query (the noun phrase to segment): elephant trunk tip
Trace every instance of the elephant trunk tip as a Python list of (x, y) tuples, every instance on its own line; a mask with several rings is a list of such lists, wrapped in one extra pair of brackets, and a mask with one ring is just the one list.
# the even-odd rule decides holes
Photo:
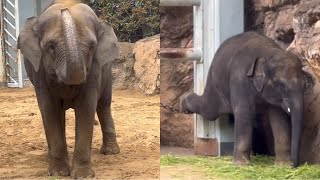
[(68, 11), (68, 8), (66, 7), (62, 8), (61, 9), (61, 13), (65, 12), (63, 11)]
[(84, 83), (86, 80), (86, 73), (84, 72), (78, 71), (74, 71), (72, 72), (68, 72), (61, 74), (63, 75), (58, 76), (58, 81), (67, 85), (78, 85)]

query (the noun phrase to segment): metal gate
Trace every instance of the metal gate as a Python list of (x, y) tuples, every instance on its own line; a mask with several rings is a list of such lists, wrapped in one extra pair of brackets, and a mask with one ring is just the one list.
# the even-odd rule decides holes
[(1, 26), (2, 48), (4, 62), (5, 80), (8, 87), (18, 87), (23, 88), (22, 66), (20, 53), (17, 47), (17, 39), (19, 32), (19, 17), (18, 4), (18, 0), (1, 0)]
[[(194, 92), (201, 95), (204, 89), (209, 68), (212, 60), (216, 51), (222, 42), (229, 37), (244, 31), (244, 7), (243, 0), (160, 0), (160, 6), (193, 6), (194, 27), (193, 32), (194, 48), (161, 48), (161, 60), (177, 60), (194, 61)], [(195, 154), (212, 155), (220, 155), (232, 153), (233, 145), (233, 125), (226, 121), (224, 117), (214, 121), (209, 121), (203, 118), (199, 115), (195, 115), (194, 120), (194, 140)]]

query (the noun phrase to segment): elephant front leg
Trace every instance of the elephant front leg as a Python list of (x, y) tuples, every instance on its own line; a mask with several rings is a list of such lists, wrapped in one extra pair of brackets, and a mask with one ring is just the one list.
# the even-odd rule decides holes
[(237, 112), (236, 110), (234, 114), (235, 118), (235, 143), (233, 157), (234, 155), (234, 163), (238, 165), (246, 165), (250, 164), (250, 155), (252, 144), (252, 136), (253, 126), (254, 114), (248, 110), (238, 110)]
[(116, 138), (116, 134), (115, 129), (114, 122), (112, 117), (110, 105), (109, 106), (101, 105), (97, 107), (97, 112), (101, 126), (103, 138), (103, 142), (102, 146), (100, 150), (100, 153), (107, 155), (108, 154), (118, 154), (120, 151)]
[(271, 107), (269, 110), (269, 118), (274, 137), (274, 143), (276, 158), (276, 163), (279, 164), (290, 164), (290, 130), (289, 123), (285, 114), (280, 108)]
[(48, 147), (48, 159), (49, 165), (48, 172), (49, 176), (69, 176), (70, 172), (70, 168), (68, 162), (68, 155), (66, 142), (65, 131), (65, 111), (61, 109), (59, 105), (59, 101), (51, 98), (45, 93), (37, 93), (37, 96), (40, 109), (44, 125), (45, 131)]
[(94, 100), (87, 99), (87, 101), (85, 97), (81, 97), (82, 101), (76, 104), (80, 104), (75, 107), (76, 121), (76, 129), (75, 146), (73, 159), (72, 164), (71, 176), (74, 178), (81, 178), (94, 177), (95, 173), (92, 167), (91, 160), (91, 149), (93, 133), (94, 122), (96, 103), (92, 102)]

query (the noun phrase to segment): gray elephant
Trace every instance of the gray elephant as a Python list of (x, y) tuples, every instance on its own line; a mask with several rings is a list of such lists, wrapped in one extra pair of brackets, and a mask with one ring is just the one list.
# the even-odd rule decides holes
[[(96, 111), (101, 125), (103, 137), (103, 142), (100, 152), (104, 154), (118, 154), (120, 150), (116, 140), (116, 136), (113, 119), (111, 113), (112, 83), (112, 76), (111, 72), (112, 62), (118, 55), (117, 38), (112, 27), (108, 23), (99, 20), (90, 7), (84, 4), (69, 0), (56, 0), (38, 17), (32, 17), (27, 19), (18, 39), (18, 47), (21, 51), (24, 57), (25, 66), (27, 74), (35, 88), (38, 104), (42, 115), (48, 147), (49, 171), (49, 175), (60, 176), (85, 177), (94, 177), (95, 174), (91, 164), (91, 148), (95, 113)], [(72, 107), (75, 111), (76, 132), (74, 154), (71, 169), (69, 165), (65, 131), (65, 111)]]
[[(290, 143), (291, 145), (291, 159), (295, 168), (299, 165), (299, 150), (301, 131), (303, 120), (304, 91), (311, 84), (309, 75), (302, 71), (302, 65), (300, 60), (292, 54), (283, 50), (270, 39), (255, 32), (247, 32), (227, 39), (220, 47), (216, 53), (209, 70), (206, 86), (202, 95), (200, 96), (194, 93), (186, 93), (181, 98), (180, 105), (182, 110), (202, 115), (205, 119), (214, 120), (222, 114), (230, 113), (234, 115), (235, 121), (235, 131), (234, 162), (237, 164), (247, 164), (250, 159), (250, 155), (252, 144), (252, 133), (255, 116), (259, 113), (268, 113), (270, 122), (274, 137), (275, 145), (276, 161), (282, 163), (286, 163), (290, 162)], [(291, 117), (291, 126), (289, 120)], [(292, 130), (290, 133), (290, 126)]]

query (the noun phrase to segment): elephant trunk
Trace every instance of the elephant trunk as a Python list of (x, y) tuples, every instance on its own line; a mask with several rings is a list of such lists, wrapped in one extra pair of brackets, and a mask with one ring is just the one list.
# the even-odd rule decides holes
[(79, 45), (79, 41), (77, 36), (76, 27), (74, 21), (67, 8), (61, 10), (62, 21), (63, 31), (65, 41), (66, 61), (66, 67), (62, 73), (62, 81), (66, 84), (72, 85), (79, 84), (80, 84), (85, 81), (86, 74), (86, 70), (84, 61), (80, 54)]
[(292, 99), (293, 99), (292, 103), (291, 104), (291, 115), (292, 127), (291, 146), (291, 158), (293, 162), (293, 167), (297, 167), (299, 164), (299, 160), (300, 146), (301, 136), (303, 117), (303, 93), (295, 93), (295, 94)]

